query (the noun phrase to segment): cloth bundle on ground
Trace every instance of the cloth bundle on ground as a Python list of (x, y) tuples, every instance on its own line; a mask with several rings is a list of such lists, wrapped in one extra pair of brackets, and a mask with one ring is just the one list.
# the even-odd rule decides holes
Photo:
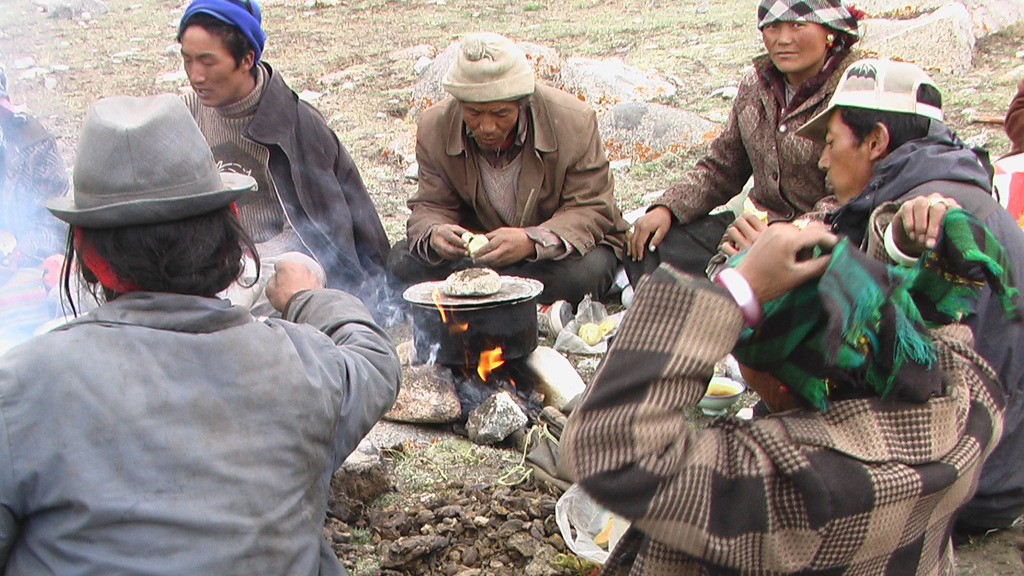
[[(733, 353), (740, 362), (755, 369), (768, 371), (816, 409), (826, 411), (828, 399), (872, 392), (883, 399), (892, 397), (904, 401), (923, 402), (942, 393), (942, 374), (932, 369), (935, 354), (925, 328), (957, 322), (968, 311), (981, 283), (987, 282), (1001, 298), (1006, 314), (1024, 318), (1024, 308), (1019, 289), (1013, 285), (1009, 260), (999, 243), (973, 215), (957, 208), (947, 212), (935, 247), (925, 252), (912, 269), (889, 266), (870, 258), (844, 238), (833, 250), (828, 269), (822, 277), (764, 305), (764, 319), (757, 327), (745, 329)], [(734, 267), (745, 254), (740, 254), (728, 263)]]

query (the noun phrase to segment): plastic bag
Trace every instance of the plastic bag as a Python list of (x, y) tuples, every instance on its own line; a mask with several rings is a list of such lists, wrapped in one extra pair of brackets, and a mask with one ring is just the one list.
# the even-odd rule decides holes
[[(606, 354), (609, 338), (615, 334), (624, 312), (613, 315), (609, 315), (604, 305), (598, 302), (593, 302), (588, 294), (580, 303), (574, 317), (558, 334), (553, 347), (560, 352), (565, 353), (592, 355)], [(593, 324), (598, 327), (604, 321), (606, 329), (601, 332), (600, 340), (593, 344), (588, 344), (579, 334), (580, 327), (586, 324)]]
[[(576, 484), (572, 484), (556, 503), (555, 514), (562, 538), (573, 553), (581, 558), (602, 564), (607, 560), (609, 554), (630, 524), (627, 520), (606, 510), (594, 501)], [(607, 544), (602, 543), (607, 536)]]

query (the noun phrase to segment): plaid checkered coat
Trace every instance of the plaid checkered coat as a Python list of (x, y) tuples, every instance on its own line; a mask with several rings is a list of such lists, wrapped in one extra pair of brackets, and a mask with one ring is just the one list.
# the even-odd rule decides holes
[(955, 573), (950, 531), (954, 511), (974, 492), (981, 464), (1001, 430), (1002, 396), (992, 370), (971, 350), (969, 330), (952, 325), (934, 333), (940, 368), (947, 372), (947, 395), (923, 404), (903, 404), (872, 398), (834, 401), (825, 413), (794, 411), (748, 421), (721, 417), (701, 431), (688, 422), (684, 409), (701, 399), (716, 362), (730, 351), (741, 330), (742, 316), (727, 293), (703, 279), (695, 279), (662, 265), (642, 285), (614, 343), (561, 438), (561, 451), (577, 482), (601, 504), (633, 522), (606, 563), (602, 575), (818, 574), (931, 575)]

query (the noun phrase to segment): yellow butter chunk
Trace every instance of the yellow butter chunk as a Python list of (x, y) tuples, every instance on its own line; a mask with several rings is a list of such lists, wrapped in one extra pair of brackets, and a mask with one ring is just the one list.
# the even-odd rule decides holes
[(599, 326), (593, 323), (585, 323), (578, 328), (578, 336), (586, 343), (591, 346), (595, 345), (600, 342), (603, 336)]

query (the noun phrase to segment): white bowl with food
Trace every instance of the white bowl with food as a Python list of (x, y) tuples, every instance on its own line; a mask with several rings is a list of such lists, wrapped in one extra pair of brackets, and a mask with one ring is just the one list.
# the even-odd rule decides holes
[(718, 416), (726, 414), (729, 408), (733, 406), (746, 391), (746, 385), (742, 382), (723, 376), (716, 376), (711, 378), (704, 396), (698, 404), (705, 415), (712, 416)]

